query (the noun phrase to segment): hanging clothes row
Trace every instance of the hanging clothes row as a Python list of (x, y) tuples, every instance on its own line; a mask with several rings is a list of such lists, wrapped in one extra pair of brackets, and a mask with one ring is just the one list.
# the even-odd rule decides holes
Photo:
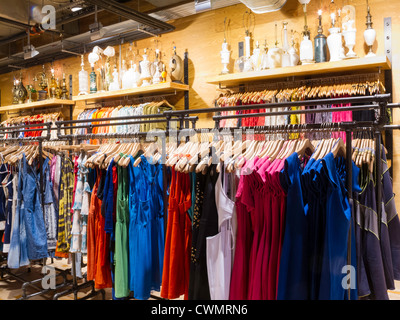
[[(252, 105), (285, 102), (296, 101), (305, 101), (303, 107), (293, 107), (277, 108), (271, 109), (267, 108), (247, 110), (240, 111), (240, 114), (260, 113), (290, 110), (307, 109), (323, 109), (338, 108), (337, 112), (299, 114), (255, 117), (251, 117), (238, 119), (233, 118), (220, 120), (220, 127), (247, 127), (292, 124), (319, 123), (331, 122), (336, 123), (353, 121), (374, 121), (376, 117), (374, 111), (365, 110), (363, 111), (340, 111), (340, 107), (351, 107), (350, 103), (331, 104), (329, 105), (308, 106), (306, 101), (318, 98), (335, 98), (368, 95), (372, 95), (386, 91), (380, 79), (375, 81), (355, 82), (346, 82), (338, 84), (326, 85), (303, 85), (298, 87), (288, 84), (286, 88), (278, 89), (269, 89), (258, 91), (235, 93), (228, 92), (217, 98), (215, 102), (216, 107), (221, 107), (221, 115), (225, 116), (239, 114), (239, 111), (223, 111), (223, 107), (245, 105)], [(324, 138), (318, 133), (312, 133), (305, 136), (310, 139), (319, 139)], [(341, 137), (345, 142), (345, 136), (344, 132), (339, 132), (332, 135), (333, 138)], [(298, 138), (298, 134), (293, 134), (292, 138)]]
[[(30, 131), (27, 128), (25, 132), (19, 132), (18, 138), (31, 137), (36, 137), (43, 136), (47, 135), (47, 131), (40, 124), (48, 123), (52, 123), (51, 127), (55, 129), (55, 122), (64, 120), (63, 114), (60, 112), (55, 112), (51, 113), (47, 113), (25, 116), (16, 117), (10, 118), (0, 123), (2, 127), (12, 128), (14, 126), (21, 126), (26, 125), (37, 124), (37, 127), (33, 126), (28, 128), (33, 129), (43, 129), (45, 130)], [(50, 131), (50, 139), (57, 139), (57, 134), (55, 130)], [(5, 135), (6, 140), (11, 136), (7, 133)]]
[(1, 182), (3, 188), (0, 189), (1, 208), (5, 210), (1, 218), (5, 225), (4, 234), (2, 238), (3, 252), (7, 254), (7, 261), (9, 268), (17, 268), (21, 266), (28, 265), (30, 260), (35, 260), (50, 257), (57, 257), (68, 249), (69, 243), (68, 218), (64, 216), (70, 192), (69, 182), (61, 172), (68, 173), (69, 158), (55, 156), (45, 151), (42, 153), (44, 158), (40, 167), (38, 158), (39, 154), (37, 145), (20, 146), (8, 147), (0, 152), (2, 173)]
[[(158, 114), (165, 112), (163, 111), (175, 110), (175, 107), (171, 105), (167, 100), (163, 100), (156, 102), (149, 102), (136, 105), (127, 105), (115, 107), (106, 107), (90, 109), (86, 109), (77, 116), (77, 120), (95, 119), (104, 118), (110, 118), (145, 115)], [(153, 129), (165, 130), (166, 127), (165, 123), (144, 124), (133, 124), (112, 126), (110, 120), (110, 126), (94, 127), (92, 133), (126, 133), (147, 132)], [(87, 134), (87, 128), (75, 129), (75, 134)], [(123, 120), (117, 122), (124, 122)]]
[[(131, 295), (137, 299), (148, 299), (152, 290), (159, 291), (161, 283), (164, 247), (164, 222), (163, 175), (162, 166), (158, 161), (148, 160), (146, 156), (146, 148), (139, 143), (111, 144), (101, 146), (91, 157), (83, 158), (80, 164), (93, 174), (92, 182), (79, 183), (75, 195), (82, 198), (82, 205), (76, 197), (74, 208), (74, 221), (78, 221), (84, 207), (87, 212), (87, 280), (94, 280), (96, 288), (112, 288), (113, 299), (123, 299)], [(78, 226), (72, 230), (81, 230)]]
[[(346, 187), (345, 146), (341, 138), (317, 141), (316, 147), (308, 140), (268, 141), (253, 141), (235, 149), (241, 151), (241, 156), (224, 159), (224, 164), (201, 162), (187, 171), (187, 167), (177, 164), (188, 155), (190, 159), (198, 154), (183, 153), (193, 146), (192, 141), (182, 145), (174, 152), (180, 154), (180, 158), (171, 161), (172, 176), (170, 188), (166, 246), (161, 296), (170, 299), (184, 294), (188, 299), (330, 299), (334, 300), (387, 297), (387, 290), (393, 289), (393, 279), (398, 280), (398, 248), (400, 244), (397, 231), (400, 225), (393, 198), (389, 173), (385, 166), (382, 181), (386, 195), (382, 199), (382, 215), (380, 224), (388, 224), (379, 231), (370, 227), (373, 210), (365, 195), (358, 200), (366, 180), (361, 173), (361, 168), (373, 168), (374, 156), (369, 147), (370, 139), (353, 142), (356, 147), (360, 141), (364, 148), (354, 147), (353, 178), (352, 188), (358, 198), (349, 200)], [(345, 266), (354, 266), (357, 281), (348, 288), (342, 286)], [(373, 288), (376, 268), (386, 280), (380, 288)], [(384, 248), (374, 253), (380, 260), (374, 260), (368, 252), (373, 235), (376, 248)], [(217, 163), (222, 157), (221, 141), (210, 144), (217, 155)], [(377, 191), (374, 183), (369, 183), (369, 194)], [(381, 290), (380, 296), (373, 290)]]

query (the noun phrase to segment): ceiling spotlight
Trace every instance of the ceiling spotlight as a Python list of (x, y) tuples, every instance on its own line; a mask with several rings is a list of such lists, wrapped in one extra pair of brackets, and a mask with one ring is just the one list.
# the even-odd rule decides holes
[(24, 58), (25, 60), (28, 59), (32, 58), (39, 54), (39, 53), (35, 48), (33, 45), (28, 45), (23, 48)]
[[(83, 9), (83, 8), (80, 4), (79, 2), (78, 4), (72, 5), (70, 8), (70, 9), (72, 12), (76, 12)], [(73, 0), (70, 0), (71, 5), (73, 2)]]

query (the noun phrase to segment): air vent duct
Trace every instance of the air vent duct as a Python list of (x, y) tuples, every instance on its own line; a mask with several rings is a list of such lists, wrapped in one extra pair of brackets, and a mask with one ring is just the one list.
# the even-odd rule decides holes
[(285, 4), (286, 4), (287, 0), (239, 0), (255, 13), (257, 14), (261, 14), (280, 10)]

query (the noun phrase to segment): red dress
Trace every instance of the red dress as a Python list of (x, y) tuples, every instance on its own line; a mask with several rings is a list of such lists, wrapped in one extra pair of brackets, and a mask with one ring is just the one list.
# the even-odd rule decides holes
[(163, 268), (162, 285), (160, 294), (162, 298), (171, 299), (175, 299), (184, 294), (184, 299), (188, 299), (189, 277), (191, 242), (191, 223), (190, 218), (187, 212), (191, 205), (191, 196), (190, 179), (188, 174), (177, 172), (172, 166), (172, 173), (168, 209), (168, 218), (165, 244)]

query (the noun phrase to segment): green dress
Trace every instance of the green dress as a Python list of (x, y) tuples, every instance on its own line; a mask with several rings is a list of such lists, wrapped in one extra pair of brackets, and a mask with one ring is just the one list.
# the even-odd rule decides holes
[(129, 216), (129, 181), (127, 168), (118, 166), (118, 185), (116, 209), (115, 239), (115, 251), (114, 255), (115, 269), (115, 298), (121, 298), (129, 296), (128, 262), (128, 238)]

